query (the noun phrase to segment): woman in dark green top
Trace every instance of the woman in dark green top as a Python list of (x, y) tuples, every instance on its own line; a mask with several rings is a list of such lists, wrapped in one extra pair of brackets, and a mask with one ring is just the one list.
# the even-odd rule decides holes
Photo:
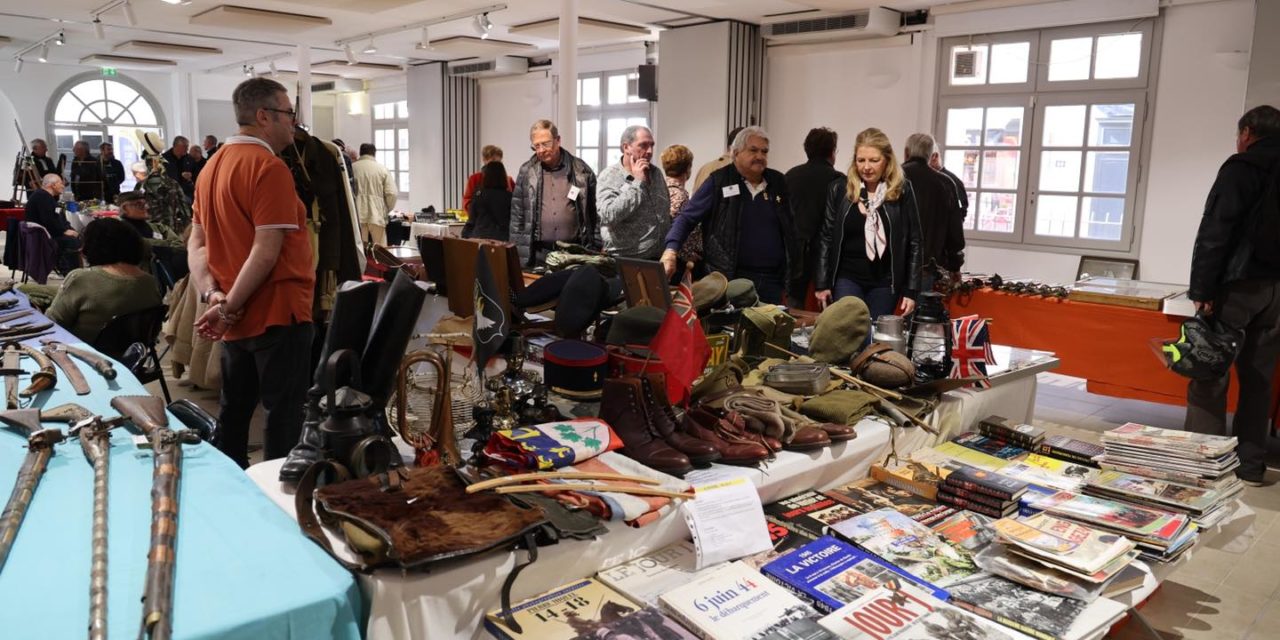
[(109, 320), (115, 316), (154, 307), (162, 303), (156, 279), (137, 266), (143, 256), (143, 241), (137, 232), (126, 223), (114, 218), (100, 218), (89, 223), (82, 232), (83, 254), (90, 268), (73, 270), (67, 277), (46, 313), (49, 318), (87, 343), (91, 343)]

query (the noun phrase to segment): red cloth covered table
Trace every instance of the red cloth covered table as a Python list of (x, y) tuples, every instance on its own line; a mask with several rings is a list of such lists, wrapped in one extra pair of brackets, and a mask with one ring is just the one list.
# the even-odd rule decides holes
[(13, 219), (21, 221), (25, 218), (25, 208), (0, 208), (0, 232), (7, 228), (8, 220)]
[[(1177, 336), (1183, 318), (1156, 311), (1032, 296), (1024, 296), (984, 289), (973, 292), (971, 296), (954, 294), (948, 303), (952, 317), (974, 314), (994, 319), (990, 332), (994, 343), (1054, 352), (1061, 362), (1057, 372), (1086, 379), (1088, 391), (1103, 395), (1185, 406), (1187, 380), (1167, 370), (1148, 345), (1151, 338), (1170, 339)], [(1233, 371), (1229, 410), (1234, 412), (1237, 387)], [(1276, 422), (1275, 394), (1273, 390), (1272, 422)]]

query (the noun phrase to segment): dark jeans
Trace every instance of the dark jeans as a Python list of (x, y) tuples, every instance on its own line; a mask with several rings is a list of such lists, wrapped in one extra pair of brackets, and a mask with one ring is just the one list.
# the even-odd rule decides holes
[[(1239, 442), (1237, 450), (1240, 459), (1239, 476), (1252, 480), (1261, 480), (1264, 473), (1267, 439), (1270, 429), (1270, 417), (1272, 382), (1280, 352), (1280, 280), (1246, 280), (1227, 285), (1225, 293), (1215, 303), (1214, 316), (1226, 327), (1245, 330), (1245, 339), (1234, 365), (1239, 383), (1239, 396), (1232, 429)], [(1191, 381), (1188, 386), (1188, 407), (1184, 426), (1187, 431), (1216, 435), (1226, 435), (1226, 412), (1229, 375), (1217, 380)]]
[(783, 267), (775, 270), (763, 270), (759, 271), (741, 267), (736, 270), (735, 278), (743, 278), (752, 280), (761, 303), (770, 304), (783, 304), (786, 282)]
[(848, 296), (854, 296), (863, 300), (867, 305), (872, 323), (879, 316), (893, 314), (897, 302), (889, 285), (876, 286), (869, 286), (840, 276), (836, 281), (833, 291), (833, 302)]
[(250, 421), (260, 400), (265, 412), (265, 460), (284, 457), (298, 441), (304, 416), (307, 389), (311, 382), (310, 358), (313, 329), (311, 322), (269, 327), (263, 334), (249, 338), (224, 342), (221, 357), (222, 384), (220, 406), (221, 433), (217, 447), (243, 468), (248, 466), (248, 439)]

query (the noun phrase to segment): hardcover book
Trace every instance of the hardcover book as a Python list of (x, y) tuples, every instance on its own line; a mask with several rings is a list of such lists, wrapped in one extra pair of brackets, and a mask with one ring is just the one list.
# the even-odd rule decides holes
[(660, 601), (663, 609), (697, 635), (707, 640), (759, 640), (788, 637), (778, 634), (792, 625), (815, 626), (811, 623), (819, 617), (816, 611), (787, 590), (741, 562), (731, 562), (661, 596)]
[(987, 495), (1006, 501), (1015, 501), (1027, 490), (1027, 483), (998, 473), (972, 468), (960, 468), (951, 473), (944, 482), (942, 490), (949, 486)]
[(980, 616), (1043, 640), (1070, 640), (1077, 636), (1070, 633), (1073, 625), (1089, 605), (1083, 601), (1032, 589), (997, 576), (985, 575), (950, 589), (951, 602)]
[(521, 631), (517, 633), (505, 625), (498, 610), (486, 613), (485, 628), (495, 637), (505, 640), (537, 639), (542, 640), (574, 640), (608, 621), (633, 614), (641, 608), (616, 591), (593, 579), (583, 579), (565, 585), (547, 593), (516, 604), (511, 609), (514, 621), (520, 625)]
[(1016, 501), (1008, 503), (1006, 507), (995, 507), (956, 496), (943, 491), (939, 495), (939, 501), (944, 504), (995, 518), (1003, 518), (1017, 513), (1019, 509), (1019, 503)]
[(1044, 429), (1028, 424), (1016, 424), (1005, 418), (993, 415), (981, 420), (979, 424), (979, 432), (999, 438), (1027, 448), (1035, 448), (1045, 439), (1046, 433)]
[(841, 639), (861, 640), (1012, 640), (1013, 635), (998, 626), (944, 602), (908, 584), (897, 584), (875, 589), (857, 600), (821, 619), (820, 624)]
[(596, 576), (601, 582), (621, 593), (635, 602), (655, 605), (659, 595), (677, 586), (688, 583), (698, 572), (696, 568), (696, 553), (692, 542), (683, 541), (617, 566), (599, 571)]
[(1019, 501), (1018, 499), (1006, 499), (950, 485), (944, 485), (940, 490), (940, 499), (944, 496), (952, 500), (959, 499), (974, 503), (985, 505), (998, 510), (1002, 510), (1012, 507), (1016, 507)]
[(883, 508), (892, 508), (922, 523), (928, 524), (941, 520), (955, 511), (909, 492), (871, 478), (867, 478), (824, 491), (822, 493), (851, 506), (859, 513), (866, 513)]
[(893, 580), (908, 581), (944, 600), (948, 597), (945, 591), (919, 580), (902, 570), (848, 544), (827, 535), (763, 567), (763, 573), (813, 605), (819, 612), (828, 613), (856, 600), (867, 592)]
[(1103, 454), (1105, 449), (1100, 445), (1062, 435), (1051, 435), (1046, 437), (1037, 450), (1040, 454), (1096, 468), (1099, 464), (1093, 459)]
[(764, 506), (764, 512), (768, 520), (779, 523), (793, 530), (798, 530), (815, 538), (823, 536), (826, 526), (857, 516), (859, 512), (852, 507), (829, 496), (815, 491), (806, 491)]
[(891, 509), (882, 509), (835, 524), (830, 528), (834, 533), (907, 572), (918, 579), (943, 588), (969, 577), (978, 571), (968, 550), (949, 544), (923, 525)]
[(893, 468), (887, 468), (878, 464), (871, 465), (871, 477), (882, 482), (930, 500), (935, 500), (939, 485), (950, 472), (950, 469), (934, 464), (910, 461)]
[(1005, 440), (977, 433), (969, 432), (956, 437), (953, 442), (974, 450), (989, 454), (995, 457), (1007, 460), (1018, 459), (1028, 454), (1027, 449)]
[(987, 516), (967, 511), (959, 511), (948, 518), (932, 526), (932, 530), (945, 540), (952, 544), (974, 552), (988, 545), (994, 538), (995, 534), (990, 525), (993, 519)]

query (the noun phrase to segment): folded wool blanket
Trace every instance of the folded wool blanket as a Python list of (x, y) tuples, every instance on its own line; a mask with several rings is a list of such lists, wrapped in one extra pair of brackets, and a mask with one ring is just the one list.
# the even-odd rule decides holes
[(835, 390), (805, 401), (799, 408), (801, 413), (819, 422), (827, 422), (853, 426), (874, 409), (878, 401), (876, 397), (868, 393), (854, 390)]

